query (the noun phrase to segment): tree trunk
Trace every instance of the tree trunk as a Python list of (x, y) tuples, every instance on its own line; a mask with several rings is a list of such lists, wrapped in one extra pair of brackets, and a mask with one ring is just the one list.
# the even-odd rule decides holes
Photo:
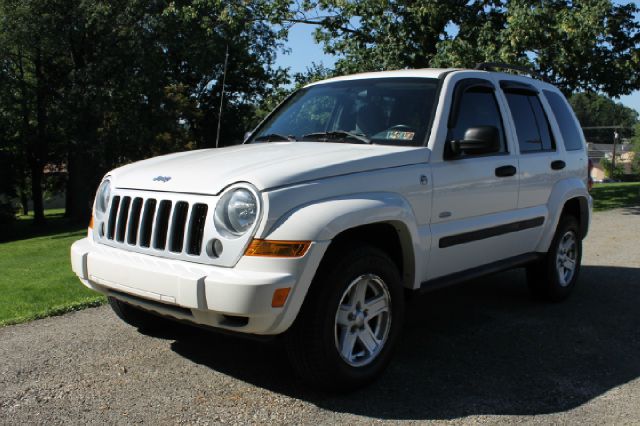
[(89, 147), (96, 147), (98, 138), (96, 130), (99, 127), (95, 112), (88, 106), (78, 111), (76, 143), (68, 145), (68, 163), (67, 167), (68, 173), (68, 178), (66, 192), (67, 201), (66, 206), (69, 210), (67, 217), (78, 223), (87, 223), (90, 218), (94, 192), (97, 188), (100, 172), (96, 166), (95, 155)]
[(65, 218), (73, 218), (74, 200), (74, 193), (72, 185), (72, 179), (75, 175), (75, 168), (74, 159), (72, 153), (72, 148), (73, 146), (69, 140), (67, 146), (67, 177), (65, 187)]
[(27, 194), (24, 190), (20, 190), (20, 200), (23, 212), (23, 216), (24, 214), (25, 216), (29, 214), (29, 207), (28, 202), (29, 200)]
[(31, 187), (33, 204), (34, 218), (34, 224), (39, 225), (43, 224), (45, 221), (43, 199), (43, 191), (42, 187), (43, 175), (43, 169), (41, 165), (37, 164), (37, 162), (31, 162)]
[(78, 223), (87, 223), (91, 217), (92, 196), (95, 189), (93, 186), (93, 171), (85, 158), (75, 150), (69, 153), (68, 173), (68, 178), (66, 190), (66, 199), (67, 217)]
[(34, 224), (41, 224), (45, 222), (43, 196), (43, 179), (44, 175), (43, 171), (48, 152), (46, 102), (46, 94), (47, 88), (44, 79), (43, 67), (41, 53), (40, 49), (37, 49), (36, 57), (34, 63), (36, 83), (36, 115), (37, 125), (36, 136), (33, 141), (33, 144), (30, 150), (30, 157), (29, 161), (31, 172), (31, 183), (34, 217)]

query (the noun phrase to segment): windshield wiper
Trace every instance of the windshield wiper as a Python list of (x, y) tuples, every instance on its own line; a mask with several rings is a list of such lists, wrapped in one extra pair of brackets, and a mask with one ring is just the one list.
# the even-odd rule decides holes
[(276, 141), (296, 141), (295, 137), (282, 135), (282, 134), (273, 133), (271, 134), (262, 135), (254, 139), (254, 141), (265, 141), (269, 142)]
[(336, 131), (319, 132), (307, 134), (301, 137), (303, 139), (314, 138), (323, 138), (325, 142), (330, 139), (334, 140), (337, 139), (354, 139), (359, 141), (362, 143), (371, 144), (371, 140), (367, 138), (364, 134), (360, 134), (352, 132), (341, 130), (334, 130)]

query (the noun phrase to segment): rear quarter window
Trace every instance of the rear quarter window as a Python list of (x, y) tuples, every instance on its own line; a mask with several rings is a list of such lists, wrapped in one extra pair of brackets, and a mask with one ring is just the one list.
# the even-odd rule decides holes
[(558, 123), (564, 144), (567, 151), (583, 150), (582, 135), (580, 130), (576, 124), (573, 114), (564, 98), (558, 94), (544, 89), (544, 94), (549, 103)]

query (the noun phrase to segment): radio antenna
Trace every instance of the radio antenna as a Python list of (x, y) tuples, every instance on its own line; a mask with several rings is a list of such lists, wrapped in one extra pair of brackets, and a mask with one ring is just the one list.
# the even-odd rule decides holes
[(226, 46), (224, 66), (223, 69), (223, 75), (221, 95), (220, 100), (218, 120), (217, 126), (216, 143), (216, 148), (219, 148), (219, 143), (221, 123), (221, 119), (223, 110), (223, 104), (225, 88), (227, 68), (229, 54), (228, 43)]

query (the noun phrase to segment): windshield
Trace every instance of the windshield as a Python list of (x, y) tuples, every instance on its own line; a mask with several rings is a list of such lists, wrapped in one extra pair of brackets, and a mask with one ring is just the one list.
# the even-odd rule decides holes
[(248, 142), (303, 141), (313, 141), (381, 144), (415, 146), (423, 145), (428, 135), (438, 83), (438, 79), (424, 78), (377, 78), (341, 81), (316, 85), (301, 89), (267, 119), (250, 138)]

